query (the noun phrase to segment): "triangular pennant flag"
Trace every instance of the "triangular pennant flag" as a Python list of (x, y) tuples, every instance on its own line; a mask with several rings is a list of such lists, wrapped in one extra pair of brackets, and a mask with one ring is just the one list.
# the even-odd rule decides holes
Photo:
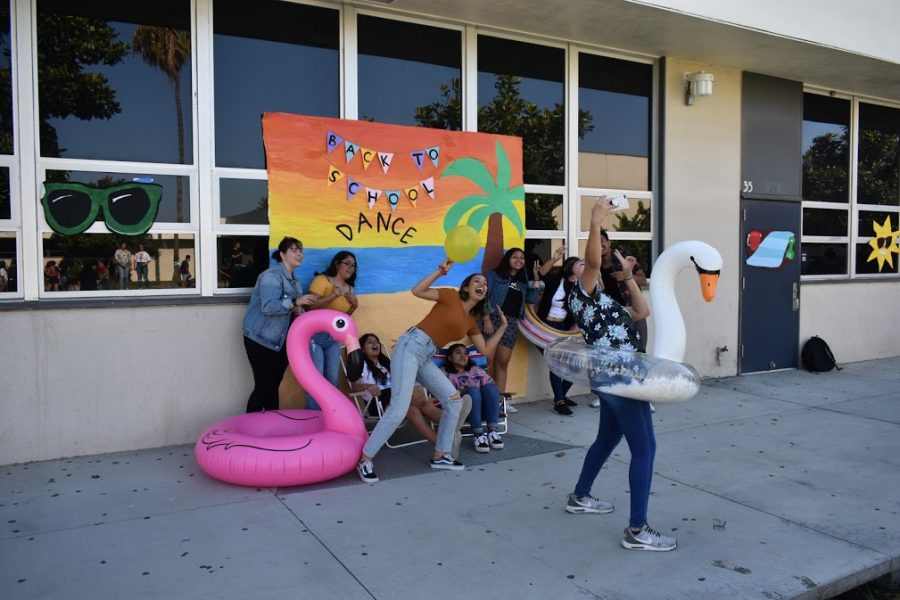
[(364, 170), (367, 170), (372, 161), (375, 157), (374, 151), (364, 148), (360, 148), (361, 157), (363, 162)]
[(382, 192), (383, 191), (366, 187), (366, 195), (368, 203), (370, 209), (372, 209), (377, 201)]
[(329, 130), (326, 136), (326, 141), (327, 153), (329, 153), (335, 149), (344, 139), (340, 136), (336, 135), (336, 134)]
[(350, 200), (359, 190), (361, 184), (348, 176), (347, 179), (347, 199)]
[(419, 196), (419, 192), (417, 187), (411, 187), (404, 190), (407, 197), (413, 206), (414, 207), (416, 206), (416, 202)]
[(392, 211), (396, 209), (400, 199), (401, 195), (401, 190), (391, 190), (384, 192), (389, 204)]
[(420, 182), (422, 186), (428, 194), (430, 198), (434, 199), (434, 178), (430, 176), (429, 178)]
[(377, 154), (379, 162), (385, 174), (387, 173), (391, 165), (391, 161), (393, 157), (393, 153), (382, 152), (378, 152)]
[(439, 147), (435, 146), (427, 149), (426, 153), (431, 160), (434, 166), (438, 168), (439, 160)]
[(346, 162), (350, 162), (359, 151), (359, 146), (347, 140), (345, 143), (345, 154)]
[(328, 174), (327, 179), (327, 186), (330, 187), (335, 183), (344, 177), (345, 173), (340, 170), (332, 165), (330, 165)]
[(414, 163), (417, 167), (420, 172), (423, 169), (425, 150), (418, 150), (411, 153), (411, 157)]

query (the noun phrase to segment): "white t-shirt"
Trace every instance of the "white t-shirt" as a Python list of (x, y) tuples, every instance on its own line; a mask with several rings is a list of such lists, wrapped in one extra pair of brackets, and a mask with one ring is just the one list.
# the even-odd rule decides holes
[(150, 260), (150, 256), (148, 252), (144, 251), (139, 251), (134, 255), (135, 263), (140, 264), (148, 263)]
[(561, 280), (558, 287), (551, 300), (551, 304), (548, 313), (548, 317), (558, 321), (565, 320), (568, 314), (565, 305), (565, 292), (564, 281)]
[[(375, 379), (373, 374), (366, 362), (364, 362), (361, 377), (357, 382), (366, 385), (377, 385), (382, 389), (389, 389), (391, 386), (390, 374), (389, 370), (385, 369), (380, 363), (376, 363), (376, 368), (386, 374), (387, 379), (385, 384), (378, 383)], [(367, 401), (371, 398), (371, 394), (369, 392), (365, 392), (365, 397)]]

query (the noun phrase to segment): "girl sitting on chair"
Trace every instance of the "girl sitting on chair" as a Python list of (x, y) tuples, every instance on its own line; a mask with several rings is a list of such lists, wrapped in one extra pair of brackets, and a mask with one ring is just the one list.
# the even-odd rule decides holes
[[(349, 384), (352, 392), (364, 392), (367, 405), (373, 397), (377, 397), (383, 408), (387, 408), (390, 402), (391, 395), (390, 360), (384, 352), (379, 338), (373, 333), (366, 333), (359, 338), (360, 346), (363, 350), (364, 358), (363, 370), (360, 379)], [(410, 405), (406, 417), (420, 435), (434, 445), (437, 439), (437, 433), (429, 423), (438, 424), (442, 413), (440, 408), (426, 398), (423, 388), (419, 386), (414, 389)], [(370, 416), (381, 416), (373, 403), (369, 409)]]
[[(499, 418), (500, 394), (497, 386), (487, 372), (475, 364), (471, 357), (465, 344), (457, 343), (451, 345), (447, 350), (447, 359), (443, 366), (450, 380), (460, 393), (471, 397), (472, 403), (469, 419), (474, 435), (473, 445), (476, 452), (486, 453), (493, 449), (502, 449), (504, 445), (502, 438), (497, 431)], [(488, 432), (484, 433), (482, 418), (487, 422)]]

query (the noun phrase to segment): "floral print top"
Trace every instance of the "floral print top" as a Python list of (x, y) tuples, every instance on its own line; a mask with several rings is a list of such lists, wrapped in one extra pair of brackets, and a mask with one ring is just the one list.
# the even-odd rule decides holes
[(601, 291), (597, 285), (593, 295), (589, 295), (583, 290), (580, 279), (573, 288), (569, 298), (569, 309), (575, 317), (576, 323), (581, 330), (586, 343), (599, 347), (621, 349), (636, 351), (641, 347), (639, 334), (635, 330), (632, 317), (623, 306)]

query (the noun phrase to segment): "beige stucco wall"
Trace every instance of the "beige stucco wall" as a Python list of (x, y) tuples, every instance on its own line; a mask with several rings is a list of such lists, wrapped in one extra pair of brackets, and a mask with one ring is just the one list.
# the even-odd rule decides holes
[[(741, 75), (738, 71), (668, 58), (665, 93), (664, 189), (664, 225), (662, 229), (665, 247), (684, 240), (696, 239), (707, 242), (719, 250), (724, 262), (715, 302), (708, 304), (701, 299), (696, 275), (686, 270), (676, 281), (676, 292), (687, 330), (686, 362), (693, 365), (703, 376), (722, 376), (736, 374), (739, 295), (739, 205), (741, 114)], [(714, 95), (695, 99), (694, 106), (685, 106), (681, 74), (702, 70), (715, 74)], [(729, 351), (721, 356), (721, 365), (716, 365), (716, 347), (727, 346)], [(653, 338), (653, 320), (650, 324), (651, 351)]]

